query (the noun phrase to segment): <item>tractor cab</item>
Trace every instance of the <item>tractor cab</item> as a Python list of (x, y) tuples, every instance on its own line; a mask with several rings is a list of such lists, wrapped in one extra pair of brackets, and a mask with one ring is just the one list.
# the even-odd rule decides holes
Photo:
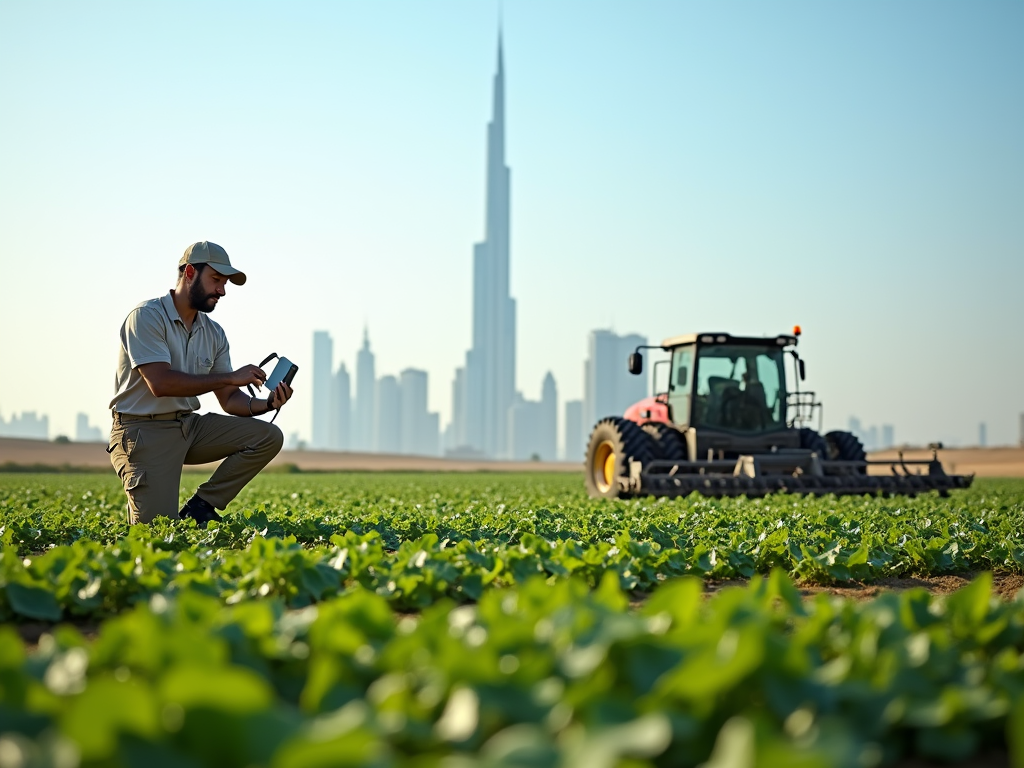
[[(814, 404), (798, 387), (804, 368), (795, 350), (797, 334), (772, 337), (740, 337), (722, 333), (702, 333), (673, 337), (652, 348), (670, 352), (670, 358), (655, 363), (655, 383), (665, 385), (659, 393), (636, 404), (626, 411), (625, 417), (640, 424), (661, 422), (678, 430), (685, 439), (691, 460), (708, 454), (728, 458), (751, 451), (799, 447), (799, 438), (792, 428), (810, 417), (806, 407)], [(644, 367), (639, 350), (629, 358), (629, 372), (640, 375)], [(792, 386), (787, 386), (786, 357), (791, 358)], [(667, 382), (661, 366), (667, 366)]]

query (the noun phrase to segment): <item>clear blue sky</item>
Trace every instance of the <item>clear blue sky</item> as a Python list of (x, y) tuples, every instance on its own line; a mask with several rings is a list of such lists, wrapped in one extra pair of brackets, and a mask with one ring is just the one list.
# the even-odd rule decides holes
[[(544, 372), (554, 371), (561, 399), (580, 397), (587, 331), (602, 327), (660, 338), (704, 328), (773, 334), (802, 323), (810, 382), (824, 400), (827, 425), (892, 422), (898, 440), (973, 443), (984, 420), (992, 443), (1015, 441), (1024, 392), (1024, 8), (1021, 2), (507, 2), (503, 9), (508, 90), (508, 158), (512, 171), (512, 288), (519, 311), (518, 382), (526, 397), (537, 398)], [(311, 331), (327, 329), (351, 369), (365, 321), (383, 374), (414, 365), (430, 372), (430, 405), (448, 418), (451, 377), (470, 342), (471, 246), (483, 236), (485, 134), (496, 48), (496, 2), (11, 2), (0, 4), (0, 327), (0, 414), (33, 409), (51, 414), (51, 433), (72, 432), (75, 411), (106, 426), (119, 325), (131, 307), (170, 288), (180, 252), (195, 239), (218, 241), (250, 276), (213, 314), (228, 332), (236, 366), (280, 351), (311, 370)], [(285, 430), (309, 434), (309, 396), (303, 391), (279, 420)]]

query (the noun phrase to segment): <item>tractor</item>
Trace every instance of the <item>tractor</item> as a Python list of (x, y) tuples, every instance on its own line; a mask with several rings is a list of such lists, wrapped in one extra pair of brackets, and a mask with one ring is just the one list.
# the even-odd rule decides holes
[[(668, 366), (667, 389), (630, 406), (622, 417), (603, 418), (594, 426), (587, 449), (585, 482), (590, 496), (608, 498), (688, 495), (695, 491), (707, 496), (762, 496), (776, 492), (847, 495), (862, 494), (915, 494), (935, 489), (941, 495), (970, 486), (973, 476), (947, 475), (933, 449), (932, 459), (883, 462), (868, 460), (862, 442), (851, 432), (835, 431), (821, 434), (822, 408), (813, 391), (800, 391), (807, 369), (796, 349), (801, 331), (798, 325), (791, 334), (768, 337), (742, 337), (721, 333), (701, 333), (672, 337), (657, 346), (641, 345), (628, 357), (628, 371), (637, 376), (643, 372), (642, 349), (661, 350), (670, 356), (654, 364), (656, 382), (659, 366)], [(890, 468), (890, 473), (868, 471), (877, 465)]]

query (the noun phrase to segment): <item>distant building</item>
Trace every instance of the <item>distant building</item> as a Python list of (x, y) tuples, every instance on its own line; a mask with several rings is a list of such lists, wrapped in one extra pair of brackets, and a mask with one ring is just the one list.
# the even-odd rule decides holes
[(584, 458), (586, 436), (584, 431), (583, 416), (583, 404), (581, 400), (574, 400), (565, 402), (564, 437), (564, 444), (562, 457), (565, 461), (582, 462)]
[[(882, 439), (879, 438), (879, 430), (877, 426), (864, 427), (859, 418), (851, 416), (848, 421), (848, 431), (860, 440), (866, 451), (871, 452), (883, 448), (892, 446), (892, 426), (883, 425), (882, 432)], [(890, 430), (886, 438), (886, 430)]]
[(509, 444), (507, 452), (508, 458), (518, 461), (526, 461), (536, 457), (541, 459), (540, 450), (540, 425), (542, 409), (539, 402), (525, 400), (519, 392), (508, 414), (508, 430)]
[(425, 422), (424, 455), (433, 456), (437, 456), (442, 455), (440, 443), (440, 414), (436, 412), (427, 412)]
[(978, 443), (979, 447), (987, 447), (987, 426), (985, 422), (980, 422), (978, 429)]
[(882, 449), (887, 449), (895, 446), (894, 429), (892, 425), (883, 424), (882, 427), (882, 443), (880, 447)]
[(874, 451), (878, 449), (879, 445), (878, 427), (873, 425), (867, 429), (864, 436), (863, 443), (866, 451)]
[(584, 384), (583, 415), (585, 427), (588, 431), (599, 419), (611, 416), (621, 416), (629, 406), (647, 395), (647, 378), (643, 376), (634, 376), (629, 373), (627, 367), (628, 356), (639, 346), (647, 343), (646, 338), (638, 335), (619, 336), (609, 330), (595, 330), (590, 333), (588, 344), (588, 356), (584, 368)]
[(405, 454), (436, 456), (439, 452), (439, 416), (435, 413), (428, 413), (428, 375), (425, 371), (414, 369), (405, 369), (400, 375), (399, 385), (401, 402), (400, 451)]
[(451, 389), (451, 419), (445, 430), (444, 439), (444, 450), (448, 452), (468, 445), (466, 434), (465, 423), (464, 393), (465, 389), (465, 368), (460, 368), (456, 370)]
[(327, 331), (315, 331), (313, 335), (312, 384), (312, 412), (311, 447), (315, 449), (330, 449), (333, 418), (332, 399), (333, 385), (332, 380), (333, 358), (333, 343)]
[(0, 416), (0, 437), (49, 440), (49, 420), (47, 415), (38, 416), (35, 411), (30, 412), (23, 412), (20, 416), (12, 414), (9, 423)]
[(398, 380), (392, 374), (380, 378), (376, 384), (374, 424), (373, 428), (374, 444), (370, 447), (374, 452), (396, 454), (401, 452), (401, 400)]
[(356, 387), (352, 420), (352, 448), (357, 451), (372, 451), (377, 443), (375, 432), (377, 410), (375, 401), (377, 386), (375, 370), (375, 358), (370, 348), (368, 329), (364, 329), (363, 345), (357, 354), (356, 371)]
[(515, 398), (516, 344), (516, 304), (510, 293), (509, 277), (510, 247), (510, 170), (505, 161), (505, 100), (503, 56), (499, 37), (497, 69), (493, 84), (492, 116), (487, 128), (487, 150), (485, 239), (473, 247), (473, 314), (472, 347), (467, 351), (465, 364), (452, 386), (460, 386), (459, 409), (454, 415), (454, 441), (493, 458), (499, 458), (507, 449), (508, 412)]
[(549, 371), (543, 379), (540, 406), (540, 417), (538, 426), (539, 438), (538, 453), (543, 461), (553, 461), (557, 459), (558, 427), (558, 404), (557, 387), (553, 374)]
[(84, 413), (78, 413), (76, 416), (76, 423), (75, 442), (101, 442), (105, 439), (102, 429), (97, 426), (90, 426), (88, 416)]
[(549, 371), (543, 380), (540, 401), (528, 401), (518, 392), (509, 413), (507, 432), (508, 442), (505, 453), (508, 458), (519, 461), (535, 459), (546, 461), (553, 461), (557, 459), (557, 428), (558, 424), (557, 399), (557, 387), (553, 376)]
[(856, 417), (852, 416), (848, 420), (848, 430), (849, 432), (863, 441), (863, 432), (860, 420)]
[(332, 418), (331, 449), (347, 451), (351, 449), (351, 427), (352, 415), (351, 392), (351, 378), (343, 362), (334, 374), (331, 406)]

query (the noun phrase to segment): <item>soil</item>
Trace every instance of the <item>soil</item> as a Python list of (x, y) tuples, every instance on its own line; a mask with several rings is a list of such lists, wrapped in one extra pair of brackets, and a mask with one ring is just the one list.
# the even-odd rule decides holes
[[(269, 466), (281, 469), (292, 468), (302, 471), (423, 471), (444, 472), (505, 471), (582, 472), (582, 462), (515, 462), (360, 453), (304, 450), (300, 451), (282, 451)], [(13, 467), (33, 466), (57, 468), (73, 468), (110, 471), (110, 462), (103, 443), (56, 443), (39, 440), (0, 438), (0, 472), (6, 464)], [(940, 450), (937, 455), (948, 473), (973, 474), (978, 477), (1024, 477), (1024, 447), (1008, 448), (973, 448)], [(870, 459), (898, 462), (899, 450), (890, 450), (869, 454)], [(931, 451), (908, 448), (903, 450), (904, 459), (931, 459)], [(872, 467), (872, 471), (886, 474), (892, 471), (889, 466)]]

